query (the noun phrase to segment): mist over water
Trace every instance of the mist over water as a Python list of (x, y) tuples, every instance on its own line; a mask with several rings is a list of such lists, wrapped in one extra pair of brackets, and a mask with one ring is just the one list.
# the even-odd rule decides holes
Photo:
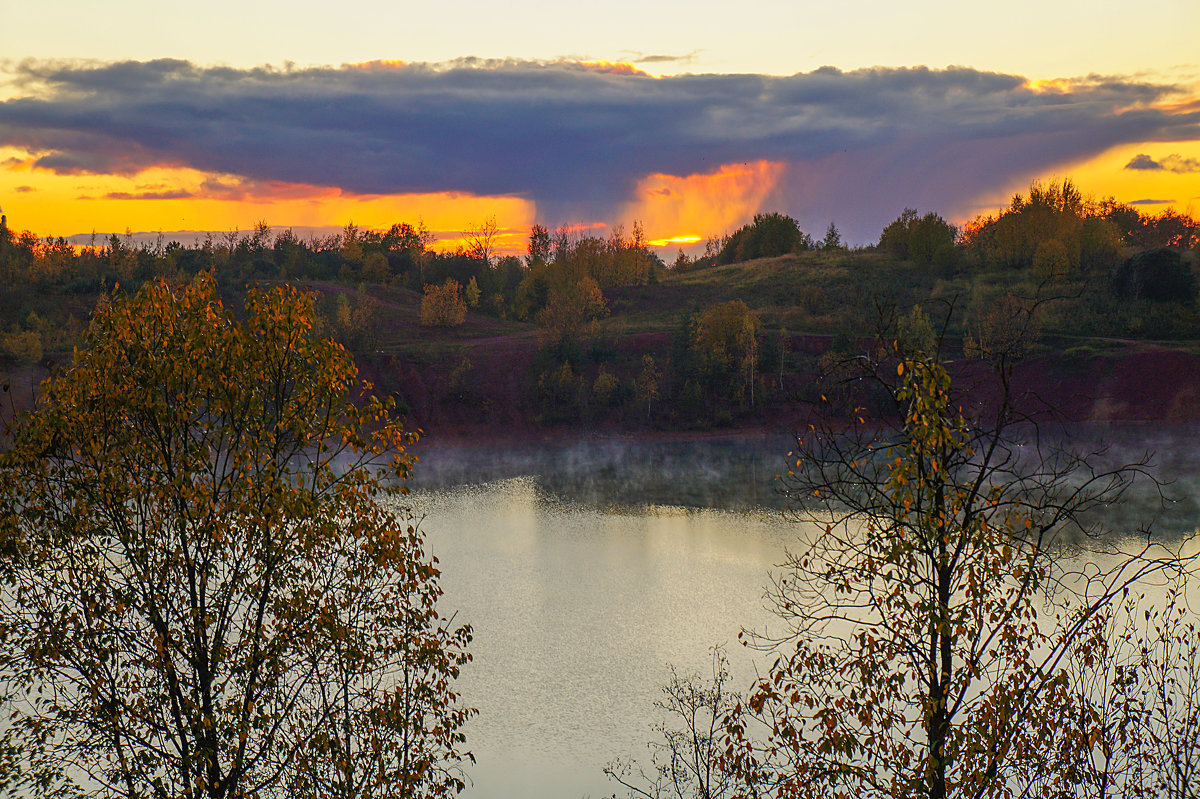
[[(770, 655), (740, 646), (739, 630), (769, 632), (778, 625), (764, 600), (764, 589), (787, 548), (799, 548), (805, 530), (780, 511), (788, 505), (774, 481), (794, 443), (787, 435), (677, 442), (578, 441), (531, 444), (422, 444), (409, 503), (443, 569), (443, 609), (474, 627), (473, 657), (458, 687), (481, 713), (467, 728), (468, 745), (479, 761), (468, 773), (474, 784), (464, 795), (469, 798), (610, 796), (617, 788), (600, 771), (615, 756), (644, 756), (656, 715), (652, 705), (672, 663), (684, 673), (711, 674), (711, 646), (720, 645), (728, 651), (734, 687), (742, 691), (770, 662)], [(1154, 449), (1154, 475), (1166, 482), (1166, 505), (1150, 480), (1143, 480), (1122, 502), (1105, 510), (1104, 521), (1118, 536), (1153, 518), (1157, 537), (1176, 538), (1196, 529), (1200, 513), (1200, 449), (1194, 428), (1083, 429), (1076, 448), (1089, 451), (1109, 445), (1095, 460), (1101, 468), (1135, 460)]]
[[(727, 510), (786, 510), (793, 505), (780, 491), (777, 476), (788, 468), (786, 454), (796, 447), (791, 435), (777, 434), (669, 441), (638, 441), (619, 439), (590, 439), (544, 442), (424, 442), (416, 449), (421, 459), (410, 484), (415, 490), (438, 491), (520, 477), (534, 478), (543, 494), (589, 507), (634, 509), (649, 505)], [(1200, 427), (1180, 424), (1130, 425), (1092, 424), (1040, 431), (1042, 453), (1058, 447), (1085, 455), (1096, 470), (1113, 469), (1146, 460), (1148, 476), (1139, 476), (1121, 502), (1110, 506), (1101, 521), (1116, 534), (1129, 533), (1151, 522), (1156, 536), (1172, 538), (1192, 532), (1200, 521)], [(1037, 453), (1032, 433), (1022, 448), (1031, 458)]]
[(673, 506), (737, 511), (785, 508), (787, 501), (778, 491), (776, 477), (785, 467), (785, 454), (795, 446), (790, 436), (776, 435), (680, 441), (641, 442), (615, 439), (603, 439), (521, 444), (512, 442), (472, 444), (452, 443), (424, 443), (418, 450), (421, 461), (414, 472), (413, 487), (422, 490), (440, 490), (519, 477), (533, 477), (545, 496), (596, 508), (637, 508), (645, 506)]

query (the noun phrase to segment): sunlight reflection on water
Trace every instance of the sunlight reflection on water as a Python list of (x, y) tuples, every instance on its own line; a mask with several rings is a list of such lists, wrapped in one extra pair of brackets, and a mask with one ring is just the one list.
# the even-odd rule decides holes
[(475, 784), (467, 797), (562, 797), (612, 793), (600, 769), (612, 758), (644, 749), (658, 687), (667, 679), (666, 663), (703, 673), (710, 665), (709, 646), (725, 646), (739, 685), (748, 683), (763, 655), (748, 652), (737, 643), (740, 627), (762, 628), (770, 619), (762, 600), (766, 576), (797, 528), (772, 511), (738, 513), (650, 506), (637, 511), (606, 511), (545, 496), (535, 478), (517, 478), (479, 486), (412, 495), (412, 504), (443, 567), (444, 603), (474, 628), (473, 660), (459, 687), (481, 713), (467, 731), (479, 764), (470, 771)]
[[(780, 623), (764, 606), (764, 588), (787, 547), (797, 548), (805, 530), (779, 513), (785, 505), (772, 480), (790, 446), (786, 436), (744, 440), (634, 444), (615, 442), (566, 443), (518, 448), (502, 445), (432, 447), (423, 452), (410, 503), (443, 567), (444, 608), (474, 627), (473, 659), (458, 687), (480, 713), (467, 729), (469, 747), (477, 757), (466, 799), (538, 799), (611, 796), (616, 787), (602, 775), (602, 766), (617, 756), (643, 756), (656, 718), (652, 704), (668, 675), (667, 664), (708, 677), (712, 645), (726, 647), (736, 689), (748, 686), (757, 669), (769, 667), (770, 655), (745, 649), (737, 640), (741, 628), (768, 633)], [(1160, 432), (1150, 445), (1164, 453), (1174, 501), (1164, 512), (1136, 493), (1110, 512), (1113, 529), (1155, 515), (1170, 537), (1196, 528), (1199, 461), (1192, 436), (1173, 438)], [(1151, 437), (1144, 430), (1129, 432), (1106, 457), (1121, 460)]]

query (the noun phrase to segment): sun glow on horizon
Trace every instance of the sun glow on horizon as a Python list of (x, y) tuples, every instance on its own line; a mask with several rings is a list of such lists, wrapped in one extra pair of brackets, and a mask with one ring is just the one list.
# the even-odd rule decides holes
[[(452, 192), (362, 195), (335, 187), (251, 179), (169, 165), (153, 167), (130, 175), (60, 174), (36, 167), (36, 153), (0, 146), (0, 207), (14, 230), (29, 230), (39, 237), (80, 237), (95, 232), (100, 240), (111, 233), (172, 234), (184, 243), (211, 233), (251, 229), (261, 221), (278, 230), (297, 228), (326, 234), (352, 223), (361, 229), (384, 230), (396, 223), (423, 224), (436, 236), (432, 248), (447, 252), (469, 244), (471, 229), (494, 216), (496, 221), (495, 251), (501, 255), (522, 255), (534, 221), (543, 221), (569, 234), (598, 235), (615, 220), (640, 221), (649, 247), (692, 249), (708, 238), (732, 232), (759, 211), (770, 210), (789, 168), (784, 163), (764, 160), (725, 164), (706, 172), (684, 175), (652, 173), (639, 180), (632, 199), (614, 212), (613, 219), (560, 225), (557, 220), (540, 220), (534, 201), (514, 196), (481, 196)], [(1095, 157), (1062, 164), (1039, 176), (1042, 180), (1070, 178), (1086, 196), (1117, 199), (1151, 215), (1170, 209), (1195, 216), (1200, 210), (1200, 142), (1184, 140), (1117, 146)], [(934, 209), (958, 224), (1007, 206), (1013, 194), (1027, 192), (1031, 175), (992, 187), (962, 207)], [(1180, 101), (1181, 112), (1200, 107), (1195, 96)]]
[(648, 175), (638, 183), (633, 201), (625, 206), (620, 218), (641, 220), (651, 246), (692, 245), (707, 237), (720, 235), (746, 222), (761, 209), (778, 184), (785, 170), (785, 164), (761, 160), (744, 163), (724, 164), (710, 172), (681, 176), (659, 173)]
[(693, 235), (682, 235), (669, 238), (652, 240), (647, 242), (650, 246), (658, 247), (685, 246), (695, 244), (704, 240), (702, 237)]

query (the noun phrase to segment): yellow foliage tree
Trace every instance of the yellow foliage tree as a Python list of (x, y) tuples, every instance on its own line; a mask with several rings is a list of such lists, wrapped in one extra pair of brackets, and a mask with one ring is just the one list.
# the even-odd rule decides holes
[[(965, 416), (944, 364), (910, 343), (866, 366), (862, 377), (888, 389), (901, 416), (898, 425), (813, 426), (799, 437), (783, 483), (812, 530), (803, 547), (788, 557), (771, 596), (790, 633), (764, 643), (777, 649), (775, 664), (748, 696), (744, 715), (732, 714), (726, 763), (752, 787), (748, 795), (782, 797), (955, 797), (1072, 796), (1071, 771), (1064, 766), (1046, 785), (1046, 763), (1078, 765), (1108, 733), (1092, 715), (1074, 727), (1078, 702), (1066, 664), (1072, 655), (1097, 656), (1090, 624), (1142, 576), (1180, 566), (1170, 552), (1135, 543), (1111, 571), (1093, 573), (1080, 593), (1066, 593), (1052, 545), (1067, 531), (1085, 542), (1094, 531), (1085, 514), (1118, 499), (1145, 463), (1107, 471), (1068, 453), (1023, 445), (1009, 425), (1018, 416), (1006, 389), (995, 410), (983, 419)], [(1109, 541), (1103, 543), (1109, 559), (1118, 553)]]
[(589, 276), (576, 274), (563, 276), (551, 283), (548, 292), (546, 306), (538, 313), (538, 322), (552, 338), (559, 339), (572, 337), (587, 329), (594, 321), (607, 315), (608, 309), (601, 290), (596, 280)]
[(709, 307), (700, 314), (695, 345), (705, 360), (714, 379), (723, 375), (740, 376), (749, 390), (752, 405), (754, 400), (754, 384), (758, 361), (758, 334), (760, 324), (757, 317), (742, 300), (734, 300)]
[(202, 275), (181, 289), (149, 283), (135, 296), (116, 296), (98, 308), (71, 369), (47, 384), (35, 409), (17, 419), (0, 460), (0, 532), (11, 546), (0, 601), (5, 633), (0, 649), (2, 682), (14, 695), (6, 737), (29, 768), (49, 763), (63, 768), (49, 783), (28, 772), (0, 774), (0, 789), (21, 796), (48, 784), (73, 785), (86, 795), (228, 799), (236, 797), (450, 796), (462, 788), (462, 725), (471, 714), (453, 690), (471, 633), (439, 616), (437, 572), (417, 531), (393, 502), (413, 466), (406, 449), (416, 438), (391, 419), (390, 405), (371, 396), (343, 346), (315, 336), (312, 297), (287, 288), (250, 293), (244, 315), (223, 308), (211, 277)]
[(466, 316), (466, 305), (463, 299), (460, 285), (456, 280), (449, 278), (441, 285), (426, 285), (420, 308), (420, 325), (430, 327), (452, 327), (463, 323)]

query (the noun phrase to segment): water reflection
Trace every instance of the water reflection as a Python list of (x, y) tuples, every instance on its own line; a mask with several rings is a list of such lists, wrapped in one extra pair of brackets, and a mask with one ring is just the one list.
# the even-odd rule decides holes
[(796, 528), (768, 510), (735, 512), (648, 506), (637, 511), (603, 510), (548, 494), (537, 479), (526, 477), (443, 491), (418, 491), (411, 499), (442, 565), (446, 602), (475, 628), (474, 661), (459, 687), (481, 711), (467, 733), (480, 763), (470, 772), (475, 783), (467, 797), (552, 797), (611, 794), (600, 768), (614, 756), (643, 748), (658, 687), (665, 680), (667, 662), (702, 671), (709, 663), (708, 647), (720, 644), (728, 649), (741, 685), (754, 675), (754, 658), (736, 643), (742, 625), (761, 627), (771, 619), (762, 602), (765, 577)]

